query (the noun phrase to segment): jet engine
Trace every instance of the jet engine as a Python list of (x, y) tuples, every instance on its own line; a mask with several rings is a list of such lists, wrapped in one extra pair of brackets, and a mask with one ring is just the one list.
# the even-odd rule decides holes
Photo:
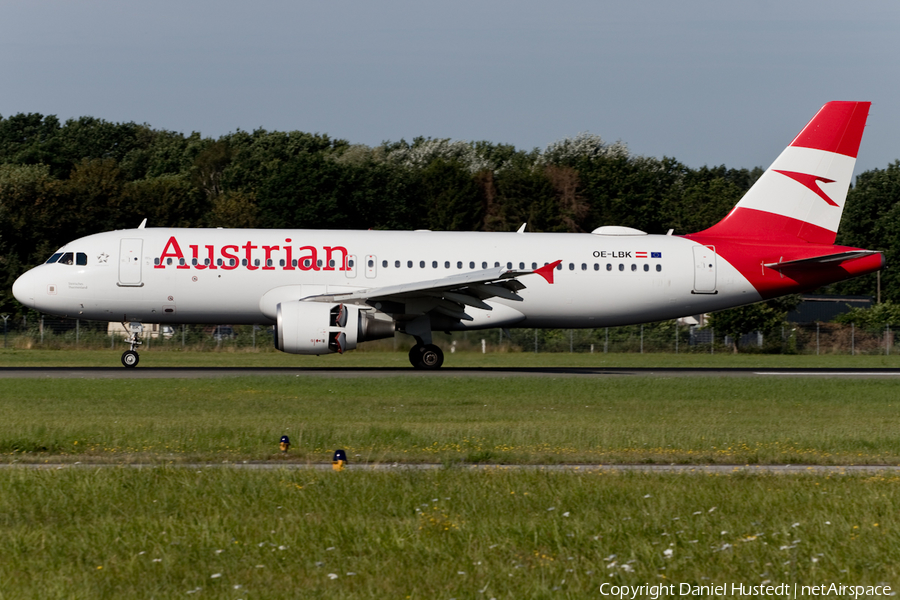
[(376, 319), (370, 312), (354, 305), (313, 302), (296, 300), (278, 304), (275, 329), (274, 342), (276, 349), (287, 353), (317, 355), (354, 350), (359, 342), (390, 337), (394, 334), (395, 326), (393, 321)]

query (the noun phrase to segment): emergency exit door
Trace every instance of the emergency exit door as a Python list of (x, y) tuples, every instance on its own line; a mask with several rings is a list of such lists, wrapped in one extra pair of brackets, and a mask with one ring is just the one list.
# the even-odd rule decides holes
[(714, 248), (705, 246), (693, 246), (694, 266), (694, 293), (703, 294), (716, 294), (716, 256)]

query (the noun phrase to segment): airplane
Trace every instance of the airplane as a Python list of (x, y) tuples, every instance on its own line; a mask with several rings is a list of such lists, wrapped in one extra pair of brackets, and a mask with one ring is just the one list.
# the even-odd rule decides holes
[[(523, 226), (516, 232), (461, 232), (146, 228), (146, 219), (138, 228), (94, 234), (69, 243), (15, 281), (12, 292), (21, 303), (42, 312), (69, 318), (160, 324), (218, 323), (274, 325), (274, 344), (279, 351), (315, 355), (347, 352), (363, 341), (392, 337), (397, 330), (416, 338), (408, 358), (416, 369), (438, 369), (445, 359), (431, 332), (507, 328), (594, 328), (657, 321), (745, 305), (878, 271), (885, 265), (882, 252), (834, 245), (869, 109), (870, 102), (832, 102), (826, 103), (725, 217), (707, 230), (685, 235), (653, 235), (628, 227), (602, 226), (589, 233), (531, 233)], [(138, 365), (139, 334), (134, 333), (121, 361), (126, 368)]]

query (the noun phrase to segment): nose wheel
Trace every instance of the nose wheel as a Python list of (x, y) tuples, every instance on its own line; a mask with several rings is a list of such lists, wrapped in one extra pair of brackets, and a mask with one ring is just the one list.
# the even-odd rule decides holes
[(139, 355), (136, 348), (143, 343), (139, 338), (137, 333), (135, 331), (127, 341), (130, 345), (130, 349), (124, 352), (123, 353), (121, 359), (122, 364), (127, 368), (133, 368), (139, 363)]
[(128, 350), (123, 353), (121, 359), (123, 365), (128, 368), (133, 368), (138, 364), (139, 360), (139, 356), (137, 352), (132, 350)]
[(409, 359), (412, 366), (418, 369), (437, 369), (441, 367), (443, 363), (444, 357), (442, 350), (437, 346), (433, 344), (417, 344), (409, 351)]

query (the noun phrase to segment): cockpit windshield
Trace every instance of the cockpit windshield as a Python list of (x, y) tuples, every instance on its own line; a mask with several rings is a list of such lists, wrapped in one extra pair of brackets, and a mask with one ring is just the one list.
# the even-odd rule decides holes
[(59, 263), (59, 264), (83, 266), (87, 265), (87, 257), (86, 253), (80, 252), (75, 253), (71, 252), (67, 252), (65, 253), (55, 253), (47, 260), (45, 264)]

